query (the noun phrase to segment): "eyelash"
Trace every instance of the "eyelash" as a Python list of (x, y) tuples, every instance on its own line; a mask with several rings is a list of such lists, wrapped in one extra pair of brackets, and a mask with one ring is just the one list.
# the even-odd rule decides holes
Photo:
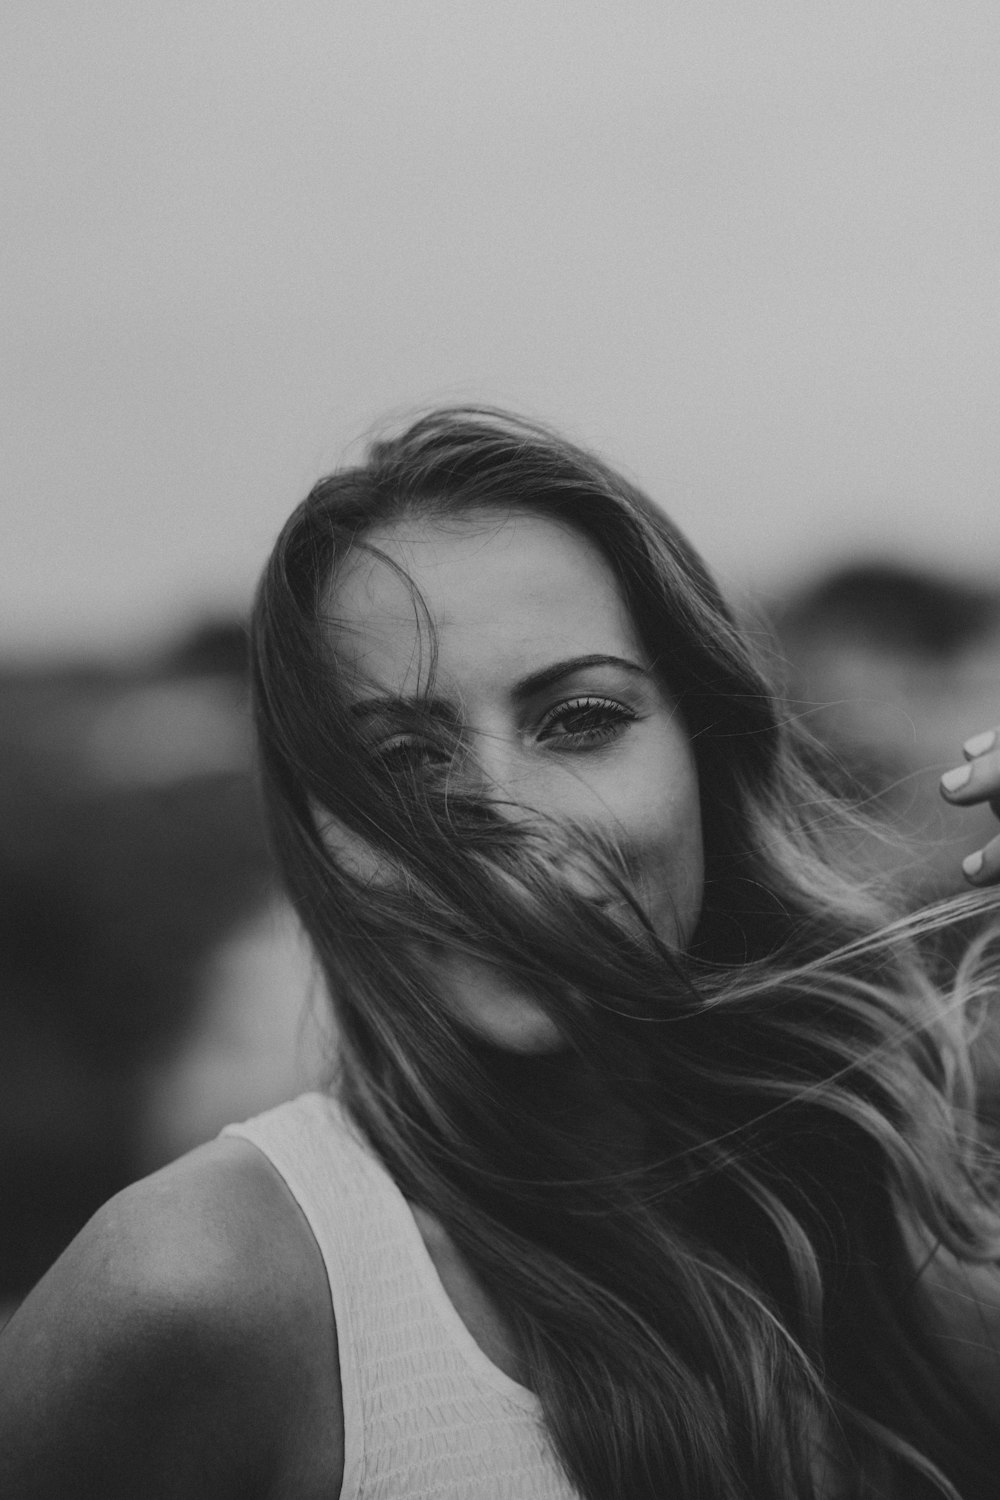
[(396, 741), (380, 748), (375, 755), (374, 759), (378, 767), (392, 777), (402, 772), (422, 769), (432, 757), (439, 763), (445, 758), (443, 753), (426, 740), (415, 737)]
[[(561, 751), (585, 750), (605, 744), (616, 738), (638, 717), (636, 713), (616, 700), (591, 695), (578, 697), (555, 705), (543, 718), (536, 736), (538, 741), (555, 741)], [(448, 758), (445, 751), (428, 740), (416, 736), (392, 742), (380, 748), (375, 758), (380, 768), (392, 775), (408, 770), (422, 769), (430, 759), (439, 764)], [(601, 721), (586, 728), (567, 731), (557, 735), (547, 733), (552, 727), (581, 716)]]
[[(538, 739), (554, 738), (562, 742), (562, 749), (585, 749), (606, 743), (620, 735), (628, 725), (637, 719), (635, 712), (616, 700), (592, 696), (583, 696), (556, 705), (544, 718), (539, 730)], [(549, 728), (575, 716), (596, 717), (602, 722), (585, 729), (570, 730), (563, 734), (553, 737), (545, 735)]]

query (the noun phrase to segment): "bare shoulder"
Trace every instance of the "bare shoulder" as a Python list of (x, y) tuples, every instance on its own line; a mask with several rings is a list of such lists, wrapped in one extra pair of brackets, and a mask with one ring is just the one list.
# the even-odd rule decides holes
[(338, 1494), (342, 1467), (341, 1410), (335, 1330), (322, 1261), (310, 1231), (282, 1180), (260, 1153), (243, 1140), (214, 1141), (118, 1194), (96, 1214), (25, 1301), (0, 1336), (0, 1493), (61, 1496), (69, 1483), (101, 1495), (302, 1497)]

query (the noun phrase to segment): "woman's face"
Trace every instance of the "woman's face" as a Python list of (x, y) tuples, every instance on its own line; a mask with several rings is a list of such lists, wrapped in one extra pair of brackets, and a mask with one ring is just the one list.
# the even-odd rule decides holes
[[(439, 719), (448, 747), (447, 774), (471, 778), (480, 795), (496, 800), (503, 815), (517, 817), (517, 806), (602, 833), (622, 850), (649, 918), (665, 941), (681, 947), (691, 938), (702, 902), (703, 864), (698, 788), (693, 756), (683, 720), (638, 640), (613, 574), (594, 544), (570, 528), (535, 515), (499, 513), (412, 521), (376, 530), (344, 563), (331, 589), (327, 608), (336, 621), (332, 643), (352, 690), (363, 733), (372, 755), (440, 774), (442, 751), (407, 725), (404, 705), (413, 701)], [(442, 955), (439, 974), (444, 998), (477, 1033), (507, 1048), (535, 1052), (560, 1046), (559, 1034), (545, 1012), (497, 969), (456, 955)], [(437, 650), (432, 691), (427, 695), (428, 630), (408, 579), (427, 608)], [(600, 899), (592, 877), (568, 868), (563, 873), (584, 894)]]

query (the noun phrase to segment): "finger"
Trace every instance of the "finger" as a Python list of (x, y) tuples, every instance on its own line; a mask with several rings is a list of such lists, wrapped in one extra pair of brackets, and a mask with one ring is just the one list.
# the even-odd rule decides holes
[(981, 848), (968, 856), (962, 862), (963, 872), (969, 883), (977, 887), (981, 887), (1000, 882), (1000, 834)]
[(958, 805), (969, 805), (1000, 797), (1000, 746), (994, 746), (966, 760), (963, 765), (952, 768), (943, 775), (940, 782), (941, 793), (950, 801)]
[(967, 760), (975, 759), (1000, 745), (1000, 728), (994, 727), (977, 734), (965, 741), (962, 748), (963, 754)]

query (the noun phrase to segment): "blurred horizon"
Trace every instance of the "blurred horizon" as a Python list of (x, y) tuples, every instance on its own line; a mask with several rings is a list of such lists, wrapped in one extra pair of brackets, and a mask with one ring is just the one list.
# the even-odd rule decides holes
[(1000, 106), (1000, 13), (982, 0), (950, 10), (926, 0), (877, 9), (852, 0), (834, 8), (771, 0), (754, 5), (512, 3), (494, 10), (445, 0), (352, 7), (307, 0), (288, 13), (252, 0), (139, 11), (119, 0), (35, 7), (19, 0), (5, 12), (0, 85), (6, 144), (1, 178), (7, 211), (3, 316), (5, 548), (0, 549), (0, 660), (19, 663), (134, 657), (182, 635), (189, 621), (244, 613), (255, 576), (284, 517), (319, 475), (354, 455), (370, 427), (428, 403), (473, 399), (511, 406), (544, 419), (620, 464), (675, 516), (732, 594), (763, 594), (855, 555), (883, 555), (982, 580), (1000, 555), (998, 310)]

